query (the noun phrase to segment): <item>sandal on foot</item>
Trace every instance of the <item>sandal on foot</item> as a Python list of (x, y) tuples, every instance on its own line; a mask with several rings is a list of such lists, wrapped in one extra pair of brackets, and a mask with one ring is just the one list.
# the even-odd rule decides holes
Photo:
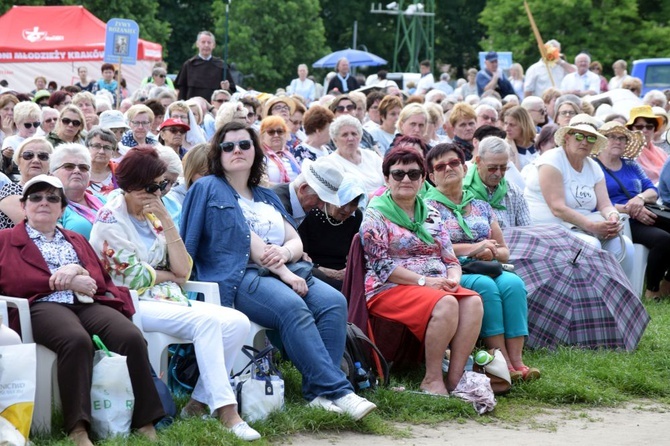
[(516, 370), (522, 374), (522, 379), (525, 381), (530, 381), (534, 380), (539, 379), (541, 375), (540, 371), (536, 368), (530, 367), (524, 365)]
[(523, 373), (510, 366), (508, 368), (510, 375), (511, 380), (512, 382), (519, 381), (523, 381), (524, 379)]

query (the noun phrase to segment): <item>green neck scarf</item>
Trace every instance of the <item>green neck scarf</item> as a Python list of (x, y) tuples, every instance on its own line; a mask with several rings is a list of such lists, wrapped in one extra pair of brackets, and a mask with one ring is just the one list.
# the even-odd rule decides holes
[(419, 198), (415, 198), (414, 221), (411, 220), (407, 215), (393, 200), (389, 189), (382, 194), (372, 199), (368, 206), (379, 211), (392, 222), (415, 233), (422, 241), (428, 244), (434, 244), (434, 239), (425, 228), (424, 223), (427, 217), (427, 209), (423, 200)]
[(507, 193), (507, 185), (506, 180), (503, 176), (493, 195), (489, 200), (488, 190), (487, 186), (482, 181), (476, 169), (477, 165), (474, 163), (465, 176), (463, 183), (463, 188), (473, 193), (474, 197), (487, 202), (495, 209), (502, 210), (506, 210), (505, 206), (501, 204)]
[(458, 224), (464, 232), (470, 239), (474, 238), (473, 234), (468, 226), (465, 222), (463, 216), (463, 212), (465, 208), (476, 197), (468, 190), (464, 190), (461, 204), (457, 204), (452, 201), (436, 188), (429, 190), (424, 197), (425, 200), (434, 200), (443, 204), (453, 212), (457, 219)]

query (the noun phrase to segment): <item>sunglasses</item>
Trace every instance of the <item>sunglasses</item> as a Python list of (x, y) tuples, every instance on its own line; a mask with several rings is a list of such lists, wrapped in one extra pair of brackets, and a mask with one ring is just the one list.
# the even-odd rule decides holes
[(159, 190), (162, 192), (167, 188), (170, 183), (169, 180), (165, 179), (159, 183), (155, 183), (144, 186), (144, 191), (150, 194), (154, 194), (155, 192)]
[(163, 78), (163, 79), (167, 77), (165, 76), (167, 75), (162, 74), (158, 75), (159, 78)]
[(413, 169), (408, 171), (400, 170), (392, 170), (390, 173), (392, 177), (395, 181), (401, 181), (407, 176), (411, 181), (415, 181), (420, 179), (423, 175), (421, 170), (417, 169)]
[(506, 165), (490, 165), (492, 166), (487, 166), (486, 168), (489, 173), (496, 173), (499, 169), (501, 173), (505, 173), (508, 169), (508, 166)]
[(540, 109), (538, 110), (529, 110), (532, 111), (537, 112), (543, 115), (544, 115), (548, 112), (547, 111), (546, 109)]
[(343, 106), (339, 106), (335, 107), (335, 109), (337, 112), (352, 111), (356, 109), (356, 106), (352, 104), (348, 104), (350, 105)]
[(31, 160), (36, 156), (41, 161), (48, 161), (50, 158), (50, 154), (46, 152), (40, 152), (36, 154), (34, 152), (30, 151), (24, 151), (21, 155), (22, 159), (27, 161)]
[(576, 133), (571, 133), (569, 134), (573, 135), (576, 141), (580, 142), (586, 139), (587, 143), (592, 144), (593, 144), (597, 141), (597, 137), (593, 135), (586, 135), (581, 133), (575, 132)]
[(185, 129), (176, 127), (167, 127), (169, 128), (164, 129), (173, 134), (179, 134), (183, 135), (187, 133), (187, 132)]
[(285, 134), (285, 131), (282, 129), (270, 129), (272, 130), (268, 130), (265, 132), (271, 136), (281, 136)]
[(228, 100), (224, 99), (213, 99), (212, 102), (215, 103), (221, 103), (228, 102)]
[(101, 148), (105, 151), (111, 152), (115, 150), (114, 146), (109, 145), (105, 145), (98, 143), (94, 143), (87, 146), (91, 149), (97, 150), (98, 152)]
[(82, 122), (78, 120), (72, 120), (68, 118), (61, 118), (61, 122), (65, 125), (67, 126), (72, 125), (75, 127), (77, 127), (81, 126)]
[(636, 130), (642, 131), (646, 129), (647, 130), (655, 130), (656, 126), (653, 124), (647, 123), (649, 124), (641, 124), (633, 125), (632, 127)]
[(86, 164), (64, 163), (54, 169), (54, 171), (62, 168), (63, 169), (67, 171), (74, 171), (75, 168), (77, 168), (82, 172), (86, 173), (90, 170), (90, 166)]
[(47, 118), (49, 119), (45, 119), (44, 122), (49, 124), (54, 122), (57, 121), (57, 118)]
[(34, 122), (32, 123), (25, 123), (23, 124), (26, 129), (30, 129), (31, 127), (38, 128), (41, 124), (41, 122)]
[(455, 159), (450, 161), (449, 162), (439, 163), (434, 166), (434, 171), (438, 172), (442, 172), (445, 171), (447, 166), (454, 170), (462, 165), (461, 161), (459, 159)]
[(60, 203), (61, 201), (61, 197), (57, 195), (53, 194), (47, 194), (45, 195), (37, 193), (32, 193), (34, 194), (29, 194), (27, 197), (28, 201), (32, 202), (33, 203), (38, 203), (45, 199), (50, 203), (54, 204), (56, 203)]
[(252, 146), (252, 140), (243, 140), (236, 142), (223, 142), (218, 145), (224, 152), (229, 153), (233, 151), (236, 145), (240, 150), (244, 151), (249, 150)]

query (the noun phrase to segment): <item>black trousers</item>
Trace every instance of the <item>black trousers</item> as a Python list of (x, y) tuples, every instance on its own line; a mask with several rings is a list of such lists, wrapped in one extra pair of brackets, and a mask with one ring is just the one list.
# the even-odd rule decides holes
[(649, 291), (658, 291), (661, 281), (666, 275), (670, 269), (670, 226), (657, 221), (654, 226), (649, 226), (639, 222), (631, 218), (630, 225), (633, 243), (641, 244), (649, 249), (649, 253), (646, 274), (646, 286)]

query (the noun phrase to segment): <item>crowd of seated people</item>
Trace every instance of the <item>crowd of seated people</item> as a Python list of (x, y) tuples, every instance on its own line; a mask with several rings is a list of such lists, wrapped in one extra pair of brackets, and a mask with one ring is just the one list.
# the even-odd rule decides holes
[[(90, 404), (85, 397), (90, 387), (92, 345), (86, 332), (97, 331), (111, 348), (126, 355), (138, 401), (132, 426), (149, 438), (156, 438), (153, 423), (164, 416), (151, 379), (146, 347), (138, 330), (125, 318), (138, 310), (145, 329), (193, 340), (201, 376), (181, 416), (213, 415), (238, 438), (252, 441), (261, 435), (240, 418), (232, 387), (216, 373), (230, 370), (252, 323), (277, 331), (284, 354), (302, 375), (302, 394), (309, 406), (361, 419), (377, 408), (374, 403), (356, 394), (340, 366), (345, 344), (348, 301), (342, 292), (351, 242), (360, 241), (366, 270), (363, 286), (368, 314), (403, 324), (421, 344), (425, 370), (419, 389), (431, 394), (449, 394), (460, 386), (465, 365), (479, 338), (488, 349), (500, 349), (514, 380), (533, 380), (542, 373), (522, 360), (529, 329), (528, 299), (523, 278), (507, 270), (495, 277), (464, 272), (462, 266), (473, 260), (507, 263), (511, 252), (504, 233), (512, 227), (541, 233), (543, 223), (564, 225), (566, 245), (581, 240), (611, 252), (629, 278), (635, 273), (633, 242), (649, 248), (645, 296), (654, 300), (670, 295), (670, 226), (644, 207), (659, 200), (670, 205), (670, 169), (667, 159), (667, 104), (653, 94), (626, 116), (596, 114), (586, 98), (551, 89), (529, 100), (502, 98), (494, 91), (462, 97), (469, 83), (447, 93), (429, 87), (408, 100), (396, 86), (364, 92), (328, 92), (322, 98), (215, 91), (212, 97), (178, 101), (170, 89), (149, 83), (112, 111), (104, 94), (78, 93), (50, 94), (53, 109), (6, 92), (0, 95), (2, 159), (0, 171), (0, 241), (5, 255), (0, 263), (0, 293), (29, 298), (36, 341), (56, 351), (66, 431), (77, 445), (89, 445)], [(218, 283), (221, 306), (188, 300), (182, 286), (188, 280)], [(10, 277), (25, 266), (35, 281), (21, 290)], [(125, 288), (139, 292), (139, 308), (135, 309)], [(441, 368), (446, 349), (450, 349), (450, 365), (446, 375)], [(523, 71), (514, 79), (523, 91)], [(100, 317), (108, 318), (115, 327), (100, 323)], [(631, 237), (622, 234), (629, 224)]]

